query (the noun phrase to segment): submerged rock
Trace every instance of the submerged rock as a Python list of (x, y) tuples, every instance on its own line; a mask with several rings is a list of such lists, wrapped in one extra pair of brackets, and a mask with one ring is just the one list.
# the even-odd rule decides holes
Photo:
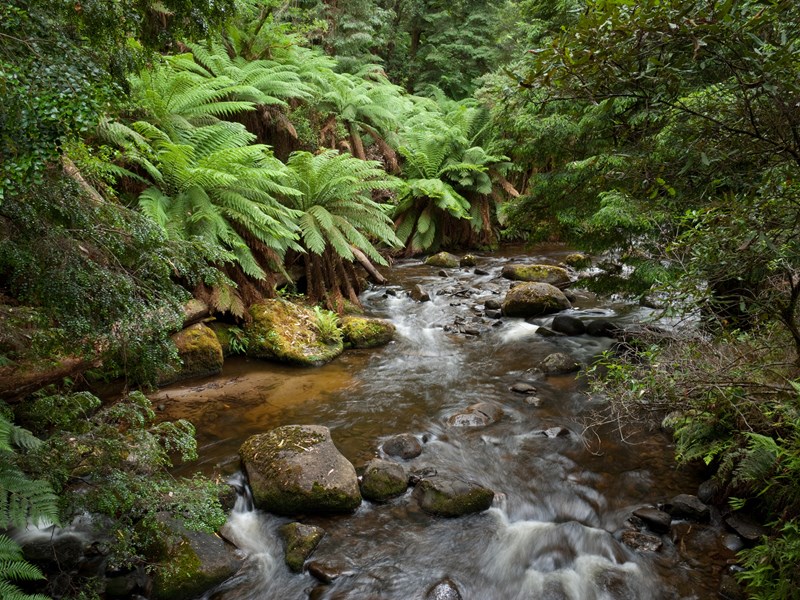
[(342, 320), (341, 326), (344, 340), (345, 347), (350, 348), (372, 348), (388, 344), (393, 339), (396, 329), (392, 323), (383, 319), (350, 316), (346, 316)]
[(526, 317), (539, 316), (567, 309), (572, 306), (561, 290), (547, 283), (522, 283), (509, 290), (502, 305), (503, 314), (512, 317)]
[(638, 518), (652, 531), (660, 534), (669, 533), (671, 527), (672, 517), (666, 512), (650, 507), (642, 507), (633, 511), (633, 515)]
[(633, 530), (625, 530), (621, 536), (621, 541), (632, 549), (642, 552), (656, 552), (661, 549), (663, 544), (661, 538), (654, 535), (649, 534)]
[(528, 383), (522, 382), (518, 382), (509, 387), (510, 391), (522, 394), (534, 394), (537, 392), (537, 388), (532, 385)]
[(276, 428), (266, 433), (252, 436), (245, 441), (239, 451), (247, 473), (256, 506), (270, 512), (287, 515), (306, 513), (346, 513), (354, 510), (362, 503), (355, 468), (334, 446), (327, 427), (290, 425)]
[(561, 267), (550, 265), (538, 264), (530, 265), (510, 264), (504, 266), (502, 270), (501, 275), (505, 278), (518, 281), (547, 283), (556, 286), (565, 286), (569, 284), (571, 280), (567, 271)]
[(425, 264), (437, 267), (452, 268), (456, 268), (460, 266), (460, 261), (458, 257), (452, 254), (445, 252), (440, 252), (440, 253), (430, 256), (425, 260)]
[(279, 532), (284, 540), (285, 548), (285, 562), (293, 572), (302, 572), (304, 563), (313, 552), (326, 532), (320, 527), (293, 522), (284, 525), (279, 528)]
[(432, 586), (427, 592), (425, 596), (425, 600), (462, 600), (462, 597), (456, 584), (449, 578), (445, 578)]
[(207, 376), (217, 374), (221, 371), (224, 359), (222, 347), (217, 337), (212, 329), (201, 323), (197, 323), (173, 335), (172, 340), (176, 346), (182, 365), (172, 372), (163, 374), (159, 379), (158, 385), (165, 385), (187, 379)]
[(382, 446), (383, 451), (388, 455), (402, 458), (406, 460), (415, 458), (422, 453), (422, 446), (417, 438), (413, 434), (404, 433), (392, 437), (385, 441)]
[(414, 497), (425, 512), (438, 516), (451, 517), (457, 517), (484, 511), (491, 507), (494, 495), (493, 491), (474, 482), (448, 477), (434, 477), (421, 480), (416, 486), (413, 493)]
[(733, 513), (725, 517), (724, 521), (726, 525), (744, 539), (750, 542), (758, 542), (762, 537), (771, 535), (772, 530), (758, 523), (746, 515), (738, 513)]
[(343, 343), (340, 335), (326, 337), (320, 332), (314, 312), (307, 307), (280, 299), (269, 299), (251, 306), (249, 312), (252, 319), (246, 330), (249, 343), (247, 350), (248, 356), (307, 366), (321, 365), (337, 357), (343, 350)]
[(580, 364), (572, 357), (564, 353), (554, 353), (547, 356), (540, 365), (540, 369), (545, 373), (552, 374), (563, 374), (573, 372), (580, 370)]
[(373, 459), (366, 466), (361, 483), (361, 493), (364, 498), (376, 502), (384, 502), (405, 492), (408, 486), (408, 478), (402, 465), (381, 459)]
[(664, 510), (672, 516), (676, 518), (680, 518), (694, 520), (702, 522), (707, 522), (710, 517), (710, 509), (695, 496), (687, 494), (681, 494), (674, 497), (664, 505)]
[(457, 427), (481, 427), (489, 425), (498, 421), (503, 416), (503, 411), (501, 407), (495, 404), (487, 402), (482, 402), (467, 407), (464, 411), (455, 414), (448, 418), (448, 424)]

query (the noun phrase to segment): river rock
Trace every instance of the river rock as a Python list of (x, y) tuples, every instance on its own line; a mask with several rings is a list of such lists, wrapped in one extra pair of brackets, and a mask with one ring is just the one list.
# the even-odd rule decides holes
[(718, 481), (714, 479), (710, 479), (701, 483), (698, 487), (697, 495), (701, 502), (708, 504), (713, 504), (721, 491), (721, 487)]
[(556, 315), (553, 319), (551, 327), (554, 331), (570, 336), (575, 336), (584, 334), (586, 331), (586, 326), (579, 318), (569, 315)]
[(502, 312), (501, 310), (491, 309), (487, 309), (484, 314), (487, 318), (492, 319), (501, 319), (502, 317)]
[(208, 305), (204, 302), (195, 298), (193, 298), (186, 302), (183, 307), (184, 317), (184, 326), (188, 326), (204, 319), (210, 315), (210, 310)]
[(323, 537), (325, 532), (322, 528), (297, 522), (293, 522), (284, 525), (279, 528), (279, 532), (284, 541), (285, 547), (285, 561), (288, 567), (294, 572), (298, 573), (302, 572), (304, 563), (313, 552)]
[(483, 302), (485, 310), (500, 310), (502, 307), (502, 303), (498, 299), (494, 298), (488, 298)]
[(653, 535), (633, 530), (625, 530), (621, 536), (621, 541), (632, 549), (642, 552), (656, 552), (661, 549), (663, 544), (661, 538)]
[(539, 432), (543, 435), (549, 438), (568, 437), (570, 433), (569, 429), (559, 426), (554, 426)]
[(437, 267), (452, 268), (458, 268), (460, 264), (460, 261), (458, 257), (452, 254), (445, 252), (440, 252), (440, 253), (430, 256), (425, 260), (425, 264)]
[(472, 254), (467, 254), (462, 256), (458, 264), (462, 267), (472, 267), (476, 266), (477, 262), (477, 257)]
[(650, 507), (642, 507), (633, 511), (633, 515), (638, 518), (652, 531), (659, 534), (668, 533), (671, 528), (672, 517), (666, 512)]
[(426, 291), (418, 283), (411, 288), (410, 295), (412, 299), (418, 302), (426, 302), (431, 300), (430, 294)]
[(512, 317), (528, 317), (539, 316), (567, 309), (572, 306), (561, 290), (547, 283), (528, 282), (520, 284), (514, 287), (507, 293), (502, 306), (503, 314)]
[(372, 348), (388, 344), (394, 337), (396, 330), (395, 326), (389, 321), (383, 319), (351, 316), (343, 317), (341, 325), (345, 347), (350, 348)]
[(504, 266), (502, 270), (501, 275), (505, 278), (518, 281), (547, 283), (556, 286), (565, 286), (571, 282), (568, 272), (564, 269), (558, 266), (538, 264), (532, 265), (509, 264)]
[(361, 493), (364, 498), (376, 502), (384, 502), (405, 492), (408, 486), (408, 478), (402, 465), (381, 459), (374, 459), (366, 465), (361, 484)]
[(215, 535), (203, 532), (191, 531), (165, 513), (157, 516), (157, 524), (167, 535), (162, 536), (163, 544), (155, 550), (155, 558), (153, 575), (153, 599), (183, 600), (196, 597), (235, 574), (241, 564), (241, 560), (236, 556), (234, 548)]
[(490, 272), (484, 269), (479, 268), (475, 268), (473, 272), (476, 275), (483, 276), (490, 275)]
[(564, 258), (563, 261), (565, 264), (575, 269), (584, 269), (591, 266), (591, 257), (585, 254), (581, 253), (571, 253)]
[(509, 387), (510, 391), (522, 394), (534, 394), (538, 391), (533, 385), (523, 382), (518, 382)]
[(771, 529), (756, 522), (746, 515), (738, 513), (733, 513), (725, 517), (724, 521), (727, 526), (742, 538), (750, 542), (758, 542), (762, 537), (771, 535)]
[(710, 517), (710, 509), (695, 496), (687, 494), (681, 494), (674, 497), (664, 505), (664, 510), (669, 513), (672, 517), (693, 520), (701, 522), (707, 522)]
[(540, 369), (545, 373), (552, 374), (561, 374), (573, 372), (580, 370), (580, 364), (572, 357), (564, 353), (557, 352), (549, 355), (544, 359), (540, 365)]
[(462, 597), (456, 584), (449, 578), (445, 578), (432, 586), (427, 592), (425, 596), (425, 600), (462, 600)]
[(501, 407), (495, 404), (487, 402), (482, 402), (467, 407), (464, 411), (452, 415), (448, 420), (448, 424), (455, 427), (481, 427), (489, 425), (498, 421), (503, 416), (503, 411)]
[(276, 428), (266, 433), (249, 437), (240, 448), (239, 452), (247, 473), (256, 506), (270, 512), (287, 515), (303, 513), (345, 513), (354, 511), (362, 501), (354, 466), (334, 447), (328, 427), (289, 425)]
[(315, 560), (310, 562), (306, 565), (309, 573), (319, 581), (325, 584), (330, 584), (341, 577), (354, 574), (343, 564)]
[(222, 347), (214, 332), (207, 326), (201, 323), (196, 323), (170, 337), (177, 348), (178, 355), (181, 361), (181, 365), (173, 371), (162, 374), (159, 378), (158, 385), (165, 385), (186, 379), (202, 377), (217, 374), (221, 371), (224, 359)]
[(392, 437), (385, 441), (382, 446), (383, 452), (390, 456), (395, 456), (407, 460), (415, 458), (422, 453), (422, 446), (417, 438), (413, 435), (408, 433), (403, 433)]
[(493, 491), (474, 482), (448, 477), (436, 477), (422, 479), (416, 486), (413, 493), (414, 497), (425, 512), (438, 516), (451, 517), (457, 517), (486, 510), (491, 506), (494, 495)]
[(279, 299), (269, 299), (252, 305), (249, 310), (251, 321), (245, 328), (249, 342), (247, 350), (247, 356), (306, 366), (321, 365), (337, 357), (343, 350), (342, 336), (327, 339), (320, 334), (317, 327), (317, 318), (312, 310), (304, 306)]
[(745, 600), (749, 597), (745, 591), (733, 575), (729, 573), (723, 573), (720, 578), (719, 595), (722, 598), (726, 600)]
[(614, 338), (620, 330), (620, 329), (617, 325), (610, 321), (605, 319), (596, 319), (586, 324), (586, 333), (591, 336), (598, 337), (605, 337)]
[(537, 326), (535, 333), (543, 337), (558, 337), (563, 334), (558, 333), (547, 327), (543, 326)]

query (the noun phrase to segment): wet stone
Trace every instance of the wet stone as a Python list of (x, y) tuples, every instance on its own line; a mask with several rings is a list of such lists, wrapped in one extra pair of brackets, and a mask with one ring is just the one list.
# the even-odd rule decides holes
[(556, 337), (562, 334), (560, 334), (547, 327), (539, 326), (536, 330), (536, 334), (545, 337)]
[(408, 480), (404, 468), (400, 464), (375, 458), (367, 464), (361, 483), (361, 491), (364, 498), (377, 502), (383, 502), (404, 493), (407, 488)]
[(383, 452), (390, 456), (395, 456), (407, 460), (418, 457), (422, 452), (422, 446), (417, 438), (413, 434), (404, 433), (392, 437), (385, 441), (382, 446)]
[(342, 564), (330, 563), (315, 560), (310, 562), (306, 566), (309, 574), (324, 584), (328, 584), (332, 583), (343, 576), (348, 576), (354, 574)]
[(410, 295), (412, 299), (418, 302), (425, 302), (430, 301), (430, 294), (417, 284), (413, 286), (410, 292)]
[(481, 427), (489, 425), (498, 421), (503, 416), (503, 411), (499, 406), (492, 403), (482, 402), (470, 406), (463, 411), (451, 416), (448, 420), (449, 425), (457, 427)]
[(637, 551), (644, 552), (656, 552), (661, 549), (663, 544), (661, 539), (657, 536), (633, 530), (627, 530), (622, 533), (621, 539), (624, 544)]
[(586, 326), (579, 318), (568, 315), (556, 315), (553, 320), (551, 327), (552, 330), (570, 336), (575, 336), (584, 334), (586, 330)]
[(473, 272), (474, 272), (475, 275), (479, 275), (483, 276), (491, 274), (490, 273), (484, 269), (479, 268), (475, 268)]
[(641, 519), (648, 528), (654, 532), (660, 534), (670, 532), (672, 518), (668, 513), (651, 507), (643, 507), (633, 511), (633, 515)]
[(744, 539), (750, 542), (757, 542), (764, 536), (772, 534), (770, 529), (756, 522), (744, 514), (733, 513), (724, 519), (726, 525)]
[(748, 596), (733, 575), (729, 573), (724, 573), (720, 579), (719, 596), (727, 600), (745, 600)]
[(665, 511), (669, 513), (672, 517), (698, 521), (703, 522), (707, 522), (710, 517), (710, 509), (695, 496), (687, 494), (681, 494), (672, 498), (669, 502), (665, 504)]
[(574, 372), (580, 370), (580, 364), (572, 357), (564, 353), (557, 352), (549, 355), (542, 361), (540, 367), (543, 372), (551, 374), (560, 374)]
[(304, 562), (313, 552), (321, 540), (325, 533), (323, 529), (319, 527), (294, 522), (282, 526), (279, 530), (285, 544), (285, 561), (287, 565), (292, 571), (297, 573), (302, 572)]
[(493, 491), (474, 482), (448, 477), (435, 477), (421, 480), (416, 486), (413, 494), (422, 509), (429, 514), (446, 517), (458, 517), (474, 513), (481, 512), (490, 508), (494, 497)]
[(459, 263), (461, 267), (474, 267), (477, 263), (477, 257), (471, 254), (467, 254), (460, 258)]
[(713, 479), (709, 479), (699, 485), (697, 496), (704, 504), (713, 504), (715, 497), (719, 494), (720, 486), (718, 482)]
[(491, 309), (487, 309), (484, 314), (487, 318), (494, 319), (500, 319), (502, 316), (502, 312), (501, 310)]
[(534, 394), (538, 391), (533, 385), (523, 382), (518, 382), (509, 387), (510, 391), (522, 394)]
[(553, 438), (564, 437), (569, 436), (570, 432), (569, 430), (563, 427), (559, 426), (554, 426), (542, 431), (541, 434), (549, 438)]
[(426, 593), (425, 600), (463, 600), (456, 584), (450, 578), (445, 578), (430, 588)]
[(501, 310), (502, 304), (498, 299), (490, 298), (483, 302), (485, 309), (490, 310)]
[(591, 336), (598, 337), (605, 337), (614, 338), (619, 331), (619, 327), (609, 320), (601, 319), (595, 319), (586, 325), (586, 333)]

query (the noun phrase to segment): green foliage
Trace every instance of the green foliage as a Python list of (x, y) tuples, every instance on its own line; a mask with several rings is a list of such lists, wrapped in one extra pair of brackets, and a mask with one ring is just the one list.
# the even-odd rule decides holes
[(342, 331), (340, 327), (340, 320), (338, 314), (332, 311), (320, 308), (319, 306), (314, 306), (314, 325), (320, 338), (323, 343), (327, 343), (336, 344), (342, 342)]
[(799, 583), (797, 567), (800, 562), (800, 524), (796, 518), (782, 524), (774, 537), (765, 539), (759, 544), (740, 553), (745, 569), (738, 577), (746, 584), (750, 597), (756, 600), (788, 599), (795, 598)]
[[(149, 400), (139, 392), (134, 392), (114, 404), (100, 407), (100, 401), (85, 392), (48, 395), (42, 393), (30, 407), (20, 409), (20, 417), (30, 419), (45, 431), (53, 431), (47, 439), (17, 461), (26, 471), (48, 480), (60, 494), (61, 510), (66, 517), (82, 510), (112, 518), (113, 536), (120, 541), (111, 556), (114, 565), (120, 568), (130, 566), (145, 558), (149, 550), (165, 533), (155, 525), (159, 511), (167, 511), (191, 529), (211, 532), (220, 527), (226, 519), (218, 500), (219, 486), (199, 476), (189, 480), (173, 478), (167, 471), (173, 464), (173, 456), (189, 462), (197, 457), (193, 426), (185, 420), (158, 422)], [(48, 407), (68, 409), (47, 411)]]
[(15, 581), (30, 581), (44, 579), (43, 575), (37, 567), (25, 561), (21, 550), (17, 544), (4, 535), (0, 535), (0, 596), (5, 600), (48, 600), (48, 597), (40, 594), (26, 594), (11, 582)]

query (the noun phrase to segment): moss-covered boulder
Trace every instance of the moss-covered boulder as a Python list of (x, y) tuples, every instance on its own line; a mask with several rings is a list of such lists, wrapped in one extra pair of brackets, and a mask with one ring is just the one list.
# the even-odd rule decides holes
[(447, 517), (457, 517), (487, 510), (491, 506), (494, 495), (493, 491), (474, 482), (448, 477), (433, 477), (420, 480), (412, 494), (424, 511), (430, 514)]
[(467, 254), (462, 256), (459, 262), (461, 267), (473, 267), (477, 265), (477, 257), (472, 254)]
[(565, 264), (576, 269), (584, 269), (591, 266), (592, 262), (591, 257), (585, 254), (576, 252), (577, 253), (572, 253), (566, 256), (563, 261)]
[(394, 337), (396, 330), (395, 326), (389, 321), (382, 319), (351, 316), (345, 316), (342, 320), (341, 326), (343, 335), (344, 344), (346, 348), (372, 348), (388, 344)]
[(293, 522), (284, 525), (279, 528), (279, 532), (284, 540), (285, 552), (285, 561), (290, 570), (298, 573), (302, 572), (304, 563), (313, 552), (326, 532), (320, 527)]
[(256, 506), (270, 512), (286, 515), (317, 513), (323, 514), (352, 512), (361, 504), (361, 497), (355, 468), (336, 448), (331, 439), (328, 427), (290, 425), (276, 428), (266, 433), (252, 436), (245, 441), (239, 452), (247, 473)]
[(568, 273), (564, 268), (552, 265), (536, 264), (532, 265), (514, 264), (509, 264), (504, 266), (501, 273), (504, 278), (518, 281), (547, 283), (556, 286), (567, 286), (571, 281)]
[(544, 373), (551, 374), (564, 374), (580, 370), (581, 366), (575, 359), (566, 353), (557, 352), (549, 355), (542, 361), (540, 368)]
[(175, 520), (165, 514), (159, 516), (158, 524), (168, 535), (162, 537), (166, 540), (160, 547), (151, 549), (154, 561), (153, 576), (153, 592), (152, 597), (158, 600), (182, 600), (196, 597), (233, 575), (241, 565), (241, 561), (234, 554), (234, 548), (216, 535), (188, 530)]
[(402, 465), (393, 462), (380, 459), (374, 459), (366, 465), (362, 478), (361, 489), (363, 497), (369, 500), (377, 502), (384, 502), (405, 492), (408, 486), (408, 478)]
[(548, 314), (571, 308), (571, 304), (562, 291), (556, 287), (547, 283), (533, 282), (527, 282), (515, 286), (507, 293), (502, 305), (503, 314), (512, 317), (534, 317)]
[(338, 356), (344, 350), (341, 335), (331, 335), (319, 326), (317, 315), (307, 307), (280, 299), (271, 299), (252, 305), (249, 311), (252, 318), (245, 330), (248, 341), (247, 356), (306, 366), (314, 366), (326, 363)]
[(458, 268), (460, 265), (460, 259), (455, 255), (445, 252), (440, 252), (440, 253), (430, 256), (425, 260), (425, 264), (437, 267), (448, 268)]
[(187, 379), (207, 376), (219, 373), (223, 365), (223, 350), (214, 332), (207, 326), (201, 323), (197, 323), (173, 335), (172, 339), (177, 348), (181, 363), (175, 370), (163, 374), (159, 379), (158, 385), (165, 385)]

